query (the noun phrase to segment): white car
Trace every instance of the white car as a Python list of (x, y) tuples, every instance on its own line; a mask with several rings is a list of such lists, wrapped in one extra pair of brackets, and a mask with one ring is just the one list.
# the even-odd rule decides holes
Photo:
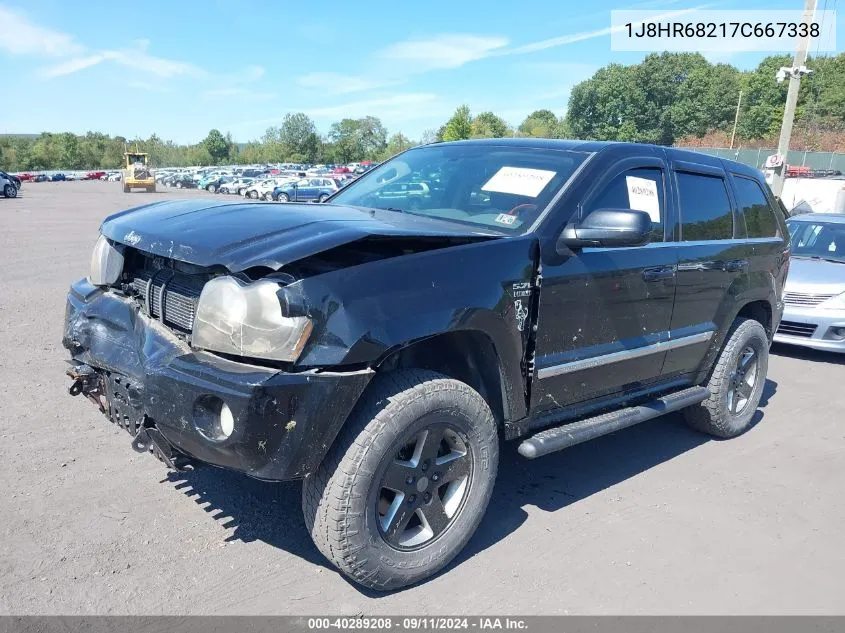
[(254, 199), (272, 200), (271, 195), (276, 187), (296, 180), (296, 178), (288, 177), (273, 177), (275, 178), (264, 179), (254, 183), (244, 191), (244, 196)]
[(221, 184), (218, 191), (222, 193), (244, 195), (245, 192), (250, 185), (254, 183), (255, 179), (253, 178), (242, 178)]

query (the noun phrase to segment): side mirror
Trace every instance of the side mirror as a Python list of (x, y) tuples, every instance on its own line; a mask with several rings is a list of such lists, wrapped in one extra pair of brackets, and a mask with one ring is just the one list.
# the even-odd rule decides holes
[(563, 231), (558, 241), (558, 246), (569, 248), (579, 248), (592, 246), (607, 247), (637, 246), (647, 244), (652, 227), (652, 221), (650, 215), (644, 211), (629, 209), (599, 209), (591, 213), (581, 221), (569, 224)]

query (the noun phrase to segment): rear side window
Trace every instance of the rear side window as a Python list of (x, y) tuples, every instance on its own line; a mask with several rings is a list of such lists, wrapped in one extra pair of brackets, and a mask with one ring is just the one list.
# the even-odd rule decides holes
[(778, 233), (778, 227), (772, 211), (764, 192), (757, 182), (743, 177), (733, 176), (737, 195), (737, 202), (745, 221), (748, 237), (755, 238), (776, 237)]
[(733, 216), (724, 178), (683, 172), (677, 172), (677, 178), (679, 197), (682, 241), (720, 240), (733, 238)]
[(634, 209), (648, 212), (652, 219), (652, 230), (649, 241), (656, 242), (662, 242), (664, 238), (664, 221), (665, 215), (663, 170), (656, 168), (637, 168), (628, 170), (616, 176), (601, 189), (587, 204), (583, 210), (582, 217), (586, 217), (590, 213), (599, 209)]

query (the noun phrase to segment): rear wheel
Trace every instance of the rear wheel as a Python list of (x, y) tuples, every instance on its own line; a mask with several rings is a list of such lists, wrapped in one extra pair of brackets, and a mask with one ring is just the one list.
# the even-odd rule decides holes
[(318, 202), (320, 203), (324, 203), (328, 198), (328, 195), (324, 194), (321, 194), (318, 198)]
[(130, 192), (130, 188), (128, 185), (124, 184), (123, 187), (123, 191), (124, 193), (128, 193)]
[(215, 193), (217, 189), (218, 188), (214, 185), (212, 184), (207, 186), (207, 191), (210, 193)]
[(4, 186), (3, 190), (5, 198), (16, 198), (18, 190), (13, 184), (8, 184)]
[(320, 467), (303, 482), (303, 508), (306, 524), (318, 549), (347, 576), (367, 587), (382, 590), (396, 589), (423, 580), (443, 568), (461, 551), (478, 526), (490, 499), (499, 461), (496, 423), (486, 401), (468, 385), (429, 371), (413, 370), (380, 375), (358, 405)]
[(733, 324), (707, 384), (711, 396), (701, 403), (684, 410), (687, 423), (696, 430), (722, 438), (734, 437), (743, 433), (750, 427), (765, 386), (768, 365), (769, 343), (765, 329), (759, 322), (751, 319), (737, 318)]
[(257, 191), (250, 191), (249, 193), (249, 197), (252, 199), (258, 199), (259, 195)]
[(178, 182), (175, 184), (176, 188), (181, 189), (183, 186), (182, 182)]

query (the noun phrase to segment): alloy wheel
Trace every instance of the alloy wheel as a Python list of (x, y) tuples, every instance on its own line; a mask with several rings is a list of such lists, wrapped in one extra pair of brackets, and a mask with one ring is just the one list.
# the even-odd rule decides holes
[(401, 550), (411, 550), (423, 547), (444, 533), (460, 513), (470, 488), (473, 469), (472, 455), (466, 437), (450, 425), (440, 423), (430, 425), (414, 434), (390, 459), (380, 479), (375, 509), (380, 535), (391, 547)]
[(752, 346), (746, 346), (738, 357), (734, 370), (731, 374), (727, 395), (728, 411), (735, 415), (743, 411), (748, 404), (754, 392), (757, 383), (758, 371), (758, 353)]

